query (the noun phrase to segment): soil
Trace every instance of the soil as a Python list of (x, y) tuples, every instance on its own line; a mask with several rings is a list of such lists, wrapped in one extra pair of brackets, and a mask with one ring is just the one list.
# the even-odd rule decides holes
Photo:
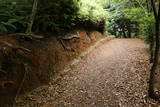
[[(67, 51), (59, 39), (56, 37), (50, 36), (52, 37), (42, 40), (30, 40), (22, 38), (16, 36), (0, 35), (0, 41), (4, 41), (12, 45), (13, 46), (9, 46), (0, 42), (0, 107), (6, 105), (6, 104), (11, 105), (10, 103), (14, 103), (13, 102), (16, 96), (32, 90), (42, 85), (47, 84), (52, 79), (54, 75), (63, 70), (65, 66), (82, 52), (86, 50), (89, 46), (93, 44), (100, 39), (105, 37), (100, 33), (96, 31), (95, 31), (76, 30), (78, 31), (69, 32), (70, 35), (75, 34), (75, 32), (79, 32), (79, 34), (80, 38), (74, 38), (67, 40), (63, 40), (65, 46), (70, 48)], [(24, 50), (26, 49), (30, 51), (28, 51)]]
[(20, 97), (14, 107), (156, 107), (160, 106), (159, 104), (148, 97), (148, 91), (147, 93), (148, 87), (149, 71), (150, 67), (149, 58), (148, 47), (142, 40), (136, 39), (115, 39), (111, 41), (103, 43), (98, 47), (91, 52), (87, 56), (83, 58), (79, 64), (75, 66), (70, 68), (70, 71), (63, 75), (55, 81), (51, 81), (49, 84), (39, 88), (32, 92)]

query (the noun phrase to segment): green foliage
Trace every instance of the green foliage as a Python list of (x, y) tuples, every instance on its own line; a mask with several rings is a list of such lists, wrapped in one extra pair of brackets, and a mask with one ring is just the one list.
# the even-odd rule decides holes
[(131, 37), (138, 37), (148, 42), (150, 42), (151, 39), (150, 38), (154, 35), (155, 29), (155, 22), (154, 18), (152, 14), (148, 14), (147, 12), (147, 8), (146, 1), (144, 0), (131, 0), (133, 1), (127, 0), (112, 0), (110, 5), (108, 6), (108, 10), (109, 10), (111, 14), (109, 20), (107, 28), (108, 32), (112, 34), (117, 36), (118, 37), (125, 37), (124, 34), (128, 36), (128, 32), (132, 33), (131, 34)]
[(136, 7), (134, 8), (130, 8), (124, 9), (125, 14), (126, 12), (125, 17), (126, 17), (132, 20), (137, 21), (141, 20), (141, 17), (142, 19), (145, 15), (144, 10), (142, 8)]
[(19, 3), (15, 1), (7, 0), (3, 1), (5, 0), (0, 0), (0, 9), (1, 7), (0, 14), (0, 32), (7, 33), (13, 33), (17, 31), (22, 31), (23, 28), (24, 30), (26, 26), (29, 22), (23, 15), (27, 14), (25, 13), (27, 12), (23, 9), (26, 9), (23, 7), (22, 9), (21, 4), (19, 7)]
[[(100, 23), (105, 22), (104, 20), (107, 20), (108, 14), (108, 13), (105, 9), (106, 4), (108, 0), (57, 0), (40, 0), (38, 6), (37, 13), (34, 22), (32, 31), (37, 32), (51, 32), (60, 33), (67, 30), (71, 30), (72, 28), (77, 27), (88, 21), (88, 22), (93, 23), (98, 26), (103, 26), (105, 25)], [(18, 0), (0, 0), (0, 9), (1, 7), (0, 14), (0, 32), (14, 33), (17, 32), (25, 32), (25, 30), (29, 21), (27, 21), (29, 18), (30, 13), (32, 9), (32, 6), (33, 0), (22, 0), (24, 1)]]
[[(80, 27), (78, 26), (84, 27), (85, 25), (84, 23), (88, 21), (89, 22), (93, 23), (99, 26), (102, 21), (106, 20), (108, 15), (106, 10), (104, 9), (105, 5), (105, 1), (102, 2), (101, 0), (97, 1), (98, 0), (68, 0), (54, 1), (48, 0), (48, 2), (41, 3), (44, 5), (40, 5), (38, 14), (36, 17), (36, 22), (34, 23), (38, 24), (34, 26), (36, 27), (35, 29), (37, 29), (37, 26), (39, 27), (38, 30), (43, 31), (49, 30), (52, 32), (56, 32), (58, 33), (62, 31), (69, 30), (75, 27)], [(42, 10), (45, 4), (46, 8), (47, 7), (46, 9)], [(42, 29), (39, 25), (43, 26), (43, 28)]]
[[(78, 7), (77, 0), (63, 0), (57, 1), (51, 0), (47, 0), (47, 2), (45, 1), (41, 1), (43, 2), (39, 3), (38, 13), (37, 13), (34, 25), (34, 30), (39, 31), (45, 32), (47, 31), (54, 32), (58, 33), (62, 31), (71, 29), (74, 25), (74, 20), (76, 16), (78, 9)], [(45, 7), (47, 8), (44, 8)]]
[(116, 36), (117, 37), (134, 37), (132, 36), (134, 32), (134, 35), (136, 35), (137, 29), (135, 27), (137, 24), (137, 22), (133, 20), (129, 17), (125, 16), (127, 15), (127, 11), (126, 13), (125, 8), (127, 4), (127, 2), (125, 1), (121, 1), (117, 3), (113, 3), (112, 5), (108, 6), (108, 10), (109, 10), (111, 15), (110, 16), (109, 21), (108, 19), (108, 24), (107, 28), (108, 32)]
[(150, 16), (145, 17), (140, 20), (142, 23), (140, 24), (141, 34), (141, 39), (142, 39), (149, 43), (151, 42), (150, 39), (151, 41), (151, 37), (155, 35), (155, 23), (154, 16), (152, 15), (148, 15)]
[(101, 22), (99, 21), (105, 20), (107, 19), (109, 14), (104, 8), (104, 4), (102, 2), (94, 0), (81, 0), (79, 1), (79, 5), (78, 18), (80, 18), (82, 20), (91, 20), (91, 21), (96, 23), (97, 22)]
[(21, 27), (19, 26), (24, 27), (29, 23), (29, 22), (22, 17), (13, 17), (15, 18), (10, 18), (6, 20), (8, 21), (1, 21), (0, 24), (0, 32), (8, 33), (6, 32), (10, 33), (14, 33), (17, 29), (18, 31), (18, 27)]
[[(128, 35), (132, 37), (139, 35), (145, 40), (149, 40), (149, 35), (152, 35), (154, 31), (154, 21), (153, 15), (148, 15), (146, 12), (145, 0), (109, 0), (57, 0), (40, 0), (38, 6), (37, 13), (34, 21), (33, 28), (33, 32), (48, 32), (61, 33), (68, 30), (71, 30), (76, 27), (82, 27), (89, 28), (101, 31), (106, 30), (106, 32), (117, 36), (118, 37), (124, 37)], [(33, 0), (0, 0), (0, 32), (6, 33), (25, 32), (27, 26), (29, 17), (32, 7)], [(148, 32), (148, 28), (153, 28), (152, 31)]]

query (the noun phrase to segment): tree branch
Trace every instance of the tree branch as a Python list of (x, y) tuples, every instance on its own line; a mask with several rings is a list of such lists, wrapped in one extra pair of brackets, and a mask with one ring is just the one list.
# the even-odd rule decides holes
[(145, 8), (140, 2), (139, 0), (135, 0), (144, 11), (146, 15), (147, 14), (147, 10)]
[(154, 16), (157, 21), (158, 18), (158, 14), (156, 9), (155, 2), (154, 0), (151, 0), (152, 8), (153, 8)]
[(158, 15), (158, 20), (160, 20), (160, 2), (159, 0), (159, 4)]
[(24, 47), (16, 45), (14, 45), (5, 41), (0, 41), (0, 43), (1, 43), (11, 48), (23, 50), (29, 52), (30, 52), (32, 51)]

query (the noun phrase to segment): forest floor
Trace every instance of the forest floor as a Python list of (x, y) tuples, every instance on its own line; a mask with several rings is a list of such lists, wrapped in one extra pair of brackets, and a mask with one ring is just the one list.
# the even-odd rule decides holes
[(99, 47), (95, 49), (85, 57), (82, 60), (79, 64), (71, 68), (71, 71), (68, 72), (56, 81), (51, 82), (50, 84), (40, 88), (32, 92), (19, 100), (17, 106), (39, 107), (39, 106), (48, 107), (157, 107), (159, 104), (155, 102), (147, 96), (148, 83), (149, 73), (150, 66), (149, 61), (148, 47), (142, 40), (136, 39), (115, 39), (106, 43), (102, 43)]

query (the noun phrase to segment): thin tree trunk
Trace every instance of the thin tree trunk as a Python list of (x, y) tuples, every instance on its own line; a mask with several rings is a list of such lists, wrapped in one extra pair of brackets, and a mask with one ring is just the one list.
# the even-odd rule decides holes
[(154, 52), (155, 42), (154, 37), (155, 36), (151, 35), (150, 48), (150, 63), (153, 63), (154, 57)]
[(143, 10), (146, 16), (147, 11), (143, 5), (144, 4), (140, 4), (142, 3), (138, 0), (135, 0)]
[(34, 0), (33, 2), (32, 11), (30, 17), (30, 24), (28, 24), (26, 32), (27, 34), (31, 34), (32, 32), (32, 27), (34, 22), (35, 16), (37, 12), (38, 0)]
[(121, 31), (123, 32), (123, 37), (126, 38), (127, 38), (125, 31)]
[[(150, 30), (148, 28), (149, 33), (148, 31), (149, 36), (151, 36), (150, 41), (150, 63), (153, 63), (154, 58), (154, 54), (155, 42), (155, 36), (152, 34), (150, 34)], [(151, 0), (146, 0), (147, 9), (148, 13), (148, 18), (151, 14), (153, 9), (152, 8)]]
[(160, 40), (160, 37), (159, 39), (160, 33), (160, 1), (159, 4), (158, 14), (157, 12), (154, 0), (151, 0), (153, 10), (156, 22), (156, 41), (154, 42), (156, 42), (155, 46), (154, 59), (153, 64), (151, 70), (149, 84), (149, 91), (148, 89), (149, 95), (150, 97), (156, 100), (160, 97), (156, 95), (154, 91), (154, 86), (155, 78), (155, 74), (157, 70), (158, 66), (159, 56), (160, 42), (159, 44)]
[(132, 34), (131, 36), (131, 30), (132, 29), (128, 28), (128, 38), (131, 38)]
[(156, 46), (154, 58), (153, 63), (151, 70), (149, 84), (149, 96), (154, 99), (157, 99), (156, 94), (155, 96), (154, 88), (155, 74), (157, 70), (159, 57), (159, 44), (160, 46), (159, 41), (159, 33), (160, 35), (159, 30), (159, 22), (157, 22), (156, 25)]
[(150, 0), (146, 0), (147, 9), (148, 13), (151, 13), (152, 11), (151, 1)]
[(125, 28), (120, 29), (122, 30), (122, 33), (124, 38), (127, 38), (125, 30)]

